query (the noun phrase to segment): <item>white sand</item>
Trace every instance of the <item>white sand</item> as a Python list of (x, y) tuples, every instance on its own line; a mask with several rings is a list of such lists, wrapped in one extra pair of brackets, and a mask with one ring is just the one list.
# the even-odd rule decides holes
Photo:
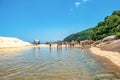
[(93, 54), (100, 56), (102, 56), (108, 59), (114, 63), (118, 66), (120, 67), (120, 53), (116, 52), (104, 51), (100, 49), (95, 47), (91, 47), (90, 49)]
[(7, 48), (11, 47), (9, 48), (14, 47), (18, 47), (28, 46), (32, 45), (28, 42), (23, 41), (17, 38), (7, 37), (0, 37), (0, 48)]

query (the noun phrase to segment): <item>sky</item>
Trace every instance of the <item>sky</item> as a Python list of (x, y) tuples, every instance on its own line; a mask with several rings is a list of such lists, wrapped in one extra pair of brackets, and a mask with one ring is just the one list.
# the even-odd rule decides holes
[(16, 37), (23, 40), (28, 41), (32, 41), (38, 39), (42, 41), (40, 42), (53, 41), (62, 40), (66, 37), (71, 34), (76, 33), (89, 28), (94, 27), (96, 26), (98, 22), (103, 21), (105, 17), (111, 15), (113, 11), (120, 10), (120, 0), (0, 0), (0, 36), (11, 37)]

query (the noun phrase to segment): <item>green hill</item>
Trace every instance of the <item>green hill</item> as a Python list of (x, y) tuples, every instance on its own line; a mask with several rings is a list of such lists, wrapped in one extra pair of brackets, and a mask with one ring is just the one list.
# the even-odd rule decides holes
[(90, 39), (89, 35), (90, 36), (89, 32), (90, 33), (91, 33), (93, 29), (91, 28), (88, 29), (74, 34), (72, 34), (64, 39), (64, 41), (73, 41), (71, 40), (79, 41), (87, 39)]
[(105, 17), (104, 21), (100, 22), (93, 28), (88, 29), (74, 34), (72, 34), (65, 38), (64, 41), (70, 41), (74, 40), (79, 41), (88, 39), (97, 40), (103, 39), (105, 37), (111, 35), (118, 35), (116, 36), (120, 37), (120, 10), (116, 11), (114, 11), (111, 16), (109, 16)]

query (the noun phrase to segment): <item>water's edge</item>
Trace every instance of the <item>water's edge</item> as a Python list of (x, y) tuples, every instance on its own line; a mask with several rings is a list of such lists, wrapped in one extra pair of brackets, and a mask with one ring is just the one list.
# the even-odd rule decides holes
[(92, 80), (115, 79), (120, 79), (119, 77), (120, 75), (120, 69), (104, 58), (102, 58), (91, 53), (89, 49), (85, 50), (81, 50), (80, 48), (42, 48), (36, 47), (34, 48), (19, 50), (18, 49), (5, 51), (0, 52), (0, 79), (3, 80)]

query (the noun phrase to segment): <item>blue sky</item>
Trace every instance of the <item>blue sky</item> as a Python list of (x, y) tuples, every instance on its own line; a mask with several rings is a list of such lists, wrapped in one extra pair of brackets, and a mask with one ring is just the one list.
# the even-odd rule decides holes
[(78, 32), (94, 26), (97, 25), (98, 22), (103, 21), (105, 16), (111, 15), (112, 12), (116, 10), (120, 10), (120, 0), (0, 0), (0, 36), (16, 37), (26, 41), (31, 41), (35, 39), (40, 39), (42, 42), (51, 41), (63, 40), (66, 36), (70, 35), (70, 34)]

